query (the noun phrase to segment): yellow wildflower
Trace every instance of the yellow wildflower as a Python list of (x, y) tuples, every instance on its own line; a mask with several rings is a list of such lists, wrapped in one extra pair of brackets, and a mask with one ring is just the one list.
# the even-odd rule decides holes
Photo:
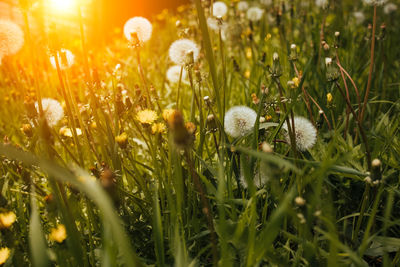
[(162, 116), (165, 121), (168, 121), (171, 115), (175, 113), (175, 110), (173, 109), (166, 109), (164, 110), (163, 111)]
[(247, 59), (251, 59), (252, 55), (252, 51), (250, 47), (247, 47), (246, 50), (246, 57)]
[(272, 116), (271, 115), (267, 115), (266, 114), (265, 119), (267, 122), (272, 120)]
[(13, 212), (7, 212), (5, 213), (0, 213), (0, 229), (9, 228), (16, 220), (16, 214)]
[(269, 33), (268, 33), (265, 38), (265, 41), (269, 41), (267, 40), (271, 39), (272, 35)]
[(0, 265), (4, 264), (6, 262), (10, 255), (10, 249), (6, 247), (4, 247), (0, 249)]
[(292, 80), (294, 84), (295, 87), (298, 87), (300, 82), (300, 81), (298, 77), (294, 77)]
[(65, 226), (62, 224), (58, 224), (56, 228), (52, 228), (51, 231), (50, 236), (49, 234), (49, 239), (56, 242), (61, 243), (66, 239), (67, 235)]
[(246, 70), (244, 74), (245, 78), (249, 79), (250, 78), (250, 74), (251, 74), (249, 70)]
[(156, 123), (152, 125), (152, 133), (155, 134), (157, 133), (162, 134), (166, 132), (166, 127), (164, 123)]
[(119, 135), (115, 137), (115, 140), (121, 148), (126, 148), (126, 147), (128, 143), (128, 135), (124, 132)]
[[(62, 127), (59, 131), (59, 134), (64, 137), (73, 137), (73, 134), (71, 128), (65, 127), (66, 126)], [(75, 128), (77, 136), (83, 135), (82, 134), (82, 130), (79, 128)]]
[(139, 111), (136, 117), (139, 122), (143, 124), (151, 124), (157, 119), (157, 115), (155, 111), (147, 109)]
[(331, 93), (328, 93), (327, 96), (327, 103), (330, 104), (331, 104), (331, 103), (333, 99), (333, 97)]

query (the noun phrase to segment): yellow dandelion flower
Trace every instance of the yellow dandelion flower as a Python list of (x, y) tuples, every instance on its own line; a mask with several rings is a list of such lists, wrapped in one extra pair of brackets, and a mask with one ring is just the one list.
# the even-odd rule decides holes
[(244, 74), (245, 78), (249, 79), (250, 78), (250, 74), (251, 74), (249, 70), (246, 70)]
[(294, 77), (292, 80), (294, 84), (295, 87), (298, 87), (300, 82), (300, 81), (298, 77)]
[(326, 97), (327, 97), (327, 103), (330, 104), (332, 103), (333, 99), (333, 97), (331, 93), (328, 93)]
[(162, 134), (166, 132), (166, 127), (164, 123), (156, 123), (152, 125), (152, 133), (155, 134), (157, 133)]
[(265, 119), (267, 122), (272, 120), (272, 116), (271, 115), (267, 115), (266, 114)]
[[(66, 137), (73, 137), (73, 133), (71, 129), (72, 128), (65, 127), (65, 126), (61, 128), (60, 127), (59, 133), (61, 136)], [(83, 135), (82, 134), (82, 130), (79, 128), (75, 128), (77, 136)]]
[(138, 112), (136, 117), (139, 122), (143, 124), (151, 124), (157, 119), (157, 115), (155, 111), (147, 109), (146, 109)]
[(50, 236), (49, 234), (49, 239), (56, 242), (61, 243), (66, 239), (67, 235), (65, 226), (62, 224), (58, 224), (56, 228), (52, 228), (51, 231)]
[(4, 264), (8, 259), (10, 255), (10, 249), (6, 247), (4, 247), (0, 249), (0, 265)]
[(265, 41), (269, 41), (267, 40), (271, 39), (272, 35), (269, 33), (268, 33), (265, 38)]
[(119, 135), (115, 137), (115, 140), (120, 147), (122, 148), (126, 148), (126, 147), (128, 143), (128, 135), (124, 132)]
[(246, 50), (246, 57), (247, 59), (251, 59), (252, 55), (252, 51), (250, 47), (247, 47)]
[(163, 111), (162, 116), (165, 121), (168, 121), (171, 115), (175, 113), (175, 110), (173, 109), (166, 109), (164, 110)]
[(16, 220), (16, 214), (13, 212), (8, 212), (4, 213), (0, 213), (0, 229), (2, 229), (9, 228)]

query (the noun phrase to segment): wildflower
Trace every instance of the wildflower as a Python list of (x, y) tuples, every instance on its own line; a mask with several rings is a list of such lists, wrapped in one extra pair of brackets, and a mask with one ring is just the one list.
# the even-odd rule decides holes
[(333, 97), (331, 93), (328, 93), (326, 97), (327, 97), (327, 101), (328, 105), (332, 103), (333, 99)]
[(158, 117), (155, 111), (147, 109), (139, 111), (136, 117), (139, 122), (143, 124), (152, 124), (157, 118)]
[[(66, 49), (61, 49), (61, 50), (56, 52), (58, 59), (59, 66), (61, 70), (64, 70), (70, 68), (74, 63), (75, 56), (74, 56), (72, 52)], [(56, 61), (54, 55), (50, 57), (50, 62), (53, 68), (56, 69), (57, 69)]]
[(315, 0), (315, 3), (317, 7), (322, 8), (326, 8), (328, 6), (329, 2), (328, 0)]
[(164, 120), (164, 121), (169, 122), (169, 121), (171, 117), (176, 111), (177, 110), (171, 109), (166, 109), (164, 110), (163, 111), (162, 116)]
[(249, 47), (247, 47), (246, 50), (246, 58), (249, 59), (252, 57), (252, 49)]
[(234, 106), (227, 111), (224, 118), (225, 132), (229, 135), (235, 138), (238, 137), (243, 136), (253, 129), (257, 116), (257, 113), (252, 109), (248, 107), (244, 106)]
[(10, 249), (6, 247), (2, 247), (4, 248), (0, 248), (0, 265), (4, 264), (8, 259), (10, 255)]
[(128, 134), (127, 136), (126, 132), (124, 132), (119, 135), (115, 137), (115, 140), (118, 145), (122, 148), (123, 148), (123, 149), (127, 147), (128, 141)]
[(250, 70), (246, 70), (244, 74), (244, 77), (248, 79), (249, 79), (251, 74)]
[[(138, 41), (141, 43), (143, 43), (147, 41), (151, 38), (152, 32), (152, 24), (146, 18), (142, 17), (133, 17), (126, 22), (124, 26), (124, 34), (127, 39), (128, 40), (132, 42)], [(137, 40), (133, 39), (135, 38), (139, 39)]]
[[(64, 111), (60, 103), (56, 100), (49, 98), (46, 98), (42, 99), (42, 105), (44, 116), (46, 120), (48, 125), (51, 127), (55, 126), (63, 117), (64, 115)], [(39, 109), (38, 104), (36, 101), (35, 106), (38, 111)]]
[(297, 88), (299, 86), (300, 82), (299, 78), (298, 77), (294, 77), (292, 80), (294, 87), (295, 88)]
[(264, 11), (261, 9), (257, 7), (252, 7), (248, 9), (246, 14), (248, 19), (251, 21), (255, 22), (260, 20), (262, 18)]
[(155, 134), (162, 134), (166, 132), (166, 127), (164, 123), (156, 123), (152, 125), (152, 133)]
[(218, 1), (213, 4), (213, 16), (219, 18), (221, 18), (225, 16), (227, 12), (228, 9), (226, 4), (225, 3), (221, 1)]
[(20, 27), (16, 24), (13, 22), (9, 20), (0, 20), (0, 63), (2, 57), (16, 54), (22, 47), (24, 43), (24, 34)]
[[(303, 117), (297, 116), (298, 117), (294, 117), (295, 139), (297, 148), (301, 151), (304, 151), (310, 148), (315, 144), (317, 135), (317, 132), (315, 128), (311, 122), (307, 119)], [(286, 139), (290, 144), (290, 139), (288, 133), (288, 127), (286, 122), (285, 122), (282, 127), (286, 132), (285, 135)], [(292, 125), (289, 126), (292, 127)]]
[[(61, 127), (63, 128), (60, 128), (59, 132), (60, 136), (65, 137), (71, 137), (69, 138), (73, 137), (73, 134), (72, 129), (65, 126)], [(83, 135), (82, 134), (82, 130), (79, 128), (75, 128), (75, 129), (77, 136)]]
[(237, 3), (237, 8), (238, 10), (244, 12), (242, 11), (246, 11), (249, 7), (248, 3), (245, 1), (241, 1)]
[(255, 93), (252, 93), (251, 95), (253, 104), (258, 105), (260, 101), (259, 99)]
[(56, 228), (52, 228), (49, 237), (50, 240), (53, 241), (60, 243), (61, 243), (66, 239), (67, 235), (65, 226), (62, 224), (58, 224)]
[(178, 83), (180, 78), (181, 72), (182, 70), (182, 74), (181, 81), (186, 81), (187, 77), (187, 73), (185, 69), (178, 65), (173, 65), (175, 66), (172, 66), (168, 69), (166, 74), (167, 80), (171, 83), (175, 84)]
[(265, 118), (267, 122), (272, 120), (272, 116), (270, 115), (266, 115)]
[(389, 14), (397, 10), (397, 5), (393, 3), (387, 3), (383, 8), (383, 10), (385, 14)]
[(197, 59), (199, 55), (199, 49), (196, 43), (188, 39), (181, 39), (172, 43), (169, 49), (169, 56), (170, 58), (175, 64), (180, 65), (184, 65), (189, 62), (188, 61), (188, 57), (189, 53), (193, 53), (193, 61), (195, 62)]
[(299, 218), (300, 222), (300, 224), (305, 224), (306, 222), (306, 220), (303, 214), (302, 213), (298, 213), (297, 216)]
[(4, 213), (0, 213), (0, 229), (5, 229), (10, 227), (16, 220), (16, 214), (13, 212), (8, 212)]

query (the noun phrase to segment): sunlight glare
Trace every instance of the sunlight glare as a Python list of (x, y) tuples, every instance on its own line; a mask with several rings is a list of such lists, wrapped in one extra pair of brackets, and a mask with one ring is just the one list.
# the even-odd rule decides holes
[(50, 3), (51, 7), (54, 11), (61, 12), (69, 12), (73, 10), (76, 5), (76, 0), (50, 0)]

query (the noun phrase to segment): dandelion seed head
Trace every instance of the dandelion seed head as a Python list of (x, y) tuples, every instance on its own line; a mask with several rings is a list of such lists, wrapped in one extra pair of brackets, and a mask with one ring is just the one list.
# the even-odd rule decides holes
[(365, 16), (363, 12), (361, 11), (357, 11), (353, 13), (353, 15), (357, 24), (359, 24), (363, 23), (364, 19), (365, 21)]
[(364, 4), (367, 5), (376, 5), (378, 6), (383, 5), (388, 1), (386, 0), (363, 0)]
[[(61, 104), (57, 100), (49, 98), (43, 98), (42, 101), (42, 105), (44, 116), (46, 120), (48, 125), (51, 127), (55, 126), (64, 116), (64, 111)], [(39, 111), (38, 101), (35, 104), (36, 109)]]
[(193, 52), (193, 58), (195, 62), (198, 58), (199, 54), (199, 49), (196, 43), (188, 39), (181, 39), (172, 43), (169, 49), (169, 56), (172, 61), (176, 64), (179, 65), (185, 65), (187, 62), (188, 53)]
[[(311, 148), (316, 142), (317, 136), (317, 132), (315, 128), (311, 122), (307, 119), (303, 117), (297, 116), (298, 117), (294, 117), (295, 137), (296, 147), (301, 151), (306, 151), (306, 150)], [(286, 123), (287, 122), (285, 122), (282, 127), (285, 131), (285, 138), (288, 143), (290, 143), (290, 138), (288, 132), (288, 127)], [(292, 127), (291, 123), (289, 127)]]
[(244, 12), (242, 11), (246, 11), (249, 7), (248, 3), (245, 1), (241, 1), (237, 3), (237, 8), (238, 10)]
[(246, 15), (249, 20), (254, 22), (258, 21), (262, 18), (264, 11), (258, 7), (252, 7), (248, 9)]
[(181, 71), (182, 69), (182, 74), (181, 81), (184, 82), (186, 81), (187, 77), (187, 73), (185, 69), (178, 65), (173, 65), (175, 66), (171, 66), (167, 71), (166, 75), (167, 79), (170, 83), (175, 84), (179, 83), (179, 82)]
[(139, 40), (139, 41), (144, 43), (150, 39), (152, 34), (152, 25), (149, 20), (143, 17), (133, 17), (126, 22), (124, 26), (124, 34), (127, 39), (127, 40), (132, 41), (132, 34), (136, 33)]
[(393, 3), (387, 3), (383, 8), (383, 10), (385, 14), (389, 14), (397, 10), (397, 5)]
[(328, 0), (315, 0), (315, 3), (317, 7), (322, 8), (326, 8), (328, 6), (329, 2)]
[(242, 136), (243, 136), (252, 130), (254, 126), (257, 117), (257, 113), (252, 109), (248, 107), (244, 106), (234, 106), (227, 111), (224, 118), (225, 132), (232, 137), (236, 138)]
[(221, 18), (225, 16), (228, 10), (228, 9), (227, 5), (223, 2), (222, 1), (218, 1), (213, 4), (213, 16), (219, 18)]
[[(70, 51), (66, 49), (61, 49), (61, 51), (59, 52), (57, 52), (58, 60), (60, 67), (61, 70), (64, 70), (69, 68), (74, 64), (75, 58), (74, 54)], [(56, 60), (54, 55), (50, 57), (50, 62), (53, 68), (56, 69), (57, 69)]]
[[(260, 162), (260, 163), (258, 167), (254, 172), (253, 177), (253, 181), (256, 188), (262, 188), (270, 179), (270, 177), (266, 171), (266, 168), (265, 163)], [(239, 179), (240, 183), (244, 188), (248, 188), (248, 184), (246, 179), (244, 175), (244, 170), (242, 166), (241, 166), (240, 170), (240, 174)]]
[(16, 54), (22, 47), (24, 43), (24, 34), (21, 28), (15, 23), (9, 20), (0, 20), (0, 59), (4, 56), (8, 56)]

